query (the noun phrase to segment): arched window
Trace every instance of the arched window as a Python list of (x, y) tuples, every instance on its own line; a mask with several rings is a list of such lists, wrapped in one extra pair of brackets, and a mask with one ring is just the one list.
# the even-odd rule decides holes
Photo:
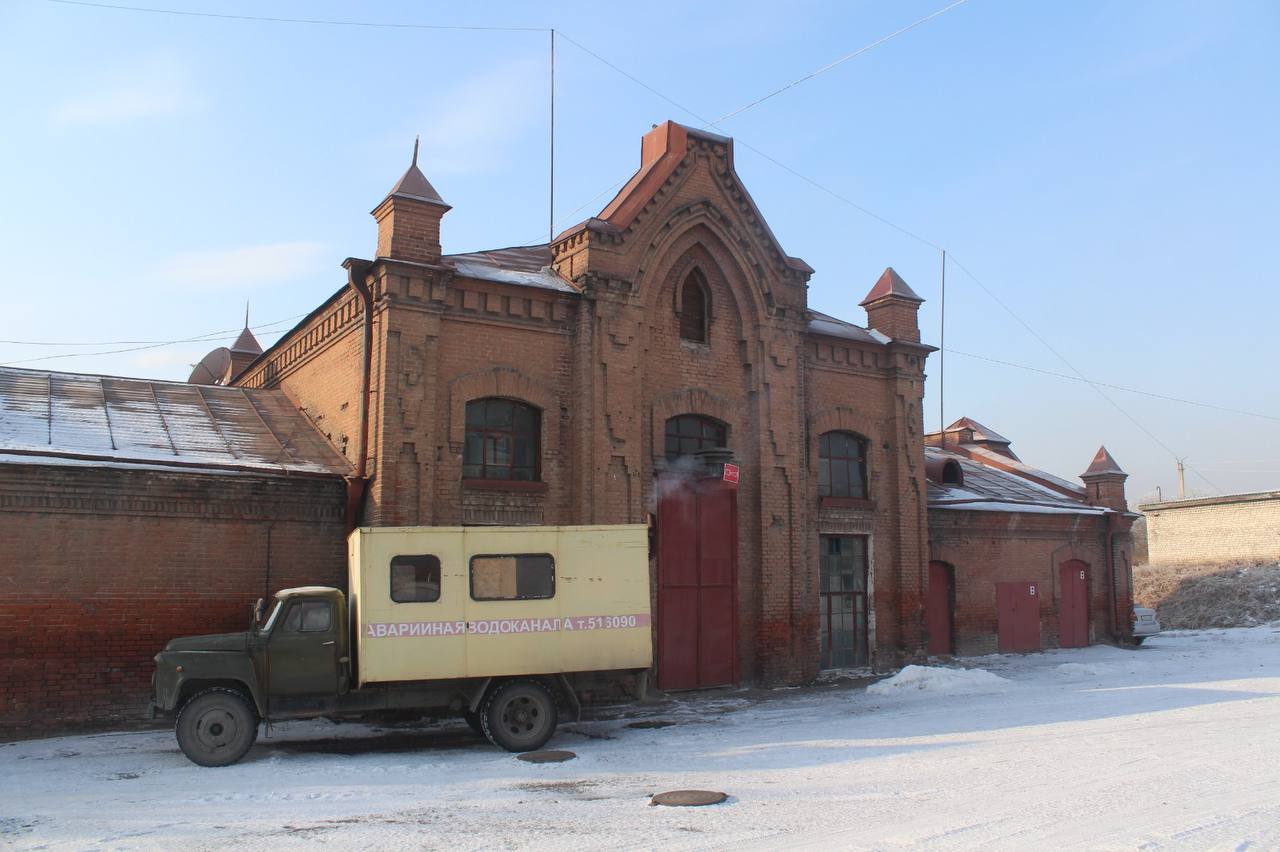
[(487, 398), (468, 402), (466, 408), (463, 477), (469, 479), (540, 481), (540, 411), (532, 406), (512, 400), (499, 398)]
[(701, 450), (727, 446), (727, 427), (722, 423), (708, 417), (690, 414), (676, 416), (667, 420), (665, 430), (665, 455), (668, 460), (673, 460), (683, 455), (688, 455)]
[(706, 343), (708, 339), (708, 300), (705, 280), (699, 270), (694, 270), (686, 278), (681, 288), (679, 321), (681, 338), (690, 342)]
[(867, 497), (866, 440), (852, 433), (833, 431), (821, 435), (819, 458), (819, 495), (825, 497), (863, 498)]

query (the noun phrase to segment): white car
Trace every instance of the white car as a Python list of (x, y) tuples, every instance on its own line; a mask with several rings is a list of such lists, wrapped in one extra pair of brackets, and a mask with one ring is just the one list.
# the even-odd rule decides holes
[(1135, 645), (1141, 645), (1145, 639), (1161, 632), (1161, 627), (1154, 609), (1135, 605), (1133, 609), (1133, 637)]

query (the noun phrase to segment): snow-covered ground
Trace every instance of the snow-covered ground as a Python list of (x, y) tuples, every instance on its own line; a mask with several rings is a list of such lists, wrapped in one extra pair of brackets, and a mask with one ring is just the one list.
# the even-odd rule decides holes
[[(909, 669), (871, 691), (840, 684), (682, 701), (621, 719), (565, 725), (549, 747), (573, 749), (579, 758), (563, 764), (529, 765), (478, 740), (458, 724), (421, 730), (317, 723), (280, 726), (237, 767), (204, 770), (185, 761), (168, 731), (73, 737), (0, 745), (0, 847), (67, 849), (110, 848), (517, 848), (893, 848), (916, 845), (934, 848), (1280, 849), (1280, 625), (1258, 628), (1161, 635), (1137, 651), (1107, 647), (966, 660), (967, 672)], [(650, 793), (683, 788), (724, 790), (729, 802), (705, 809), (649, 807)], [(666, 727), (628, 727), (644, 714)]]

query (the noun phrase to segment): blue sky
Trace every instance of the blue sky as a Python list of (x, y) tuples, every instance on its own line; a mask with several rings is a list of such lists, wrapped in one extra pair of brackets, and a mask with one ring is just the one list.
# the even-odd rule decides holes
[[(1130, 473), (1130, 500), (1177, 492), (1173, 453), (1189, 459), (1188, 489), (1200, 493), (1280, 488), (1280, 396), (1273, 370), (1280, 215), (1279, 5), (1272, 2), (1077, 2), (1056, 4), (971, 0), (943, 16), (726, 122), (718, 128), (948, 251), (1042, 338), (1091, 379), (1266, 415), (1255, 418), (1108, 389), (1121, 412), (1086, 384), (979, 360), (977, 355), (1059, 373), (1073, 371), (954, 265), (947, 291), (946, 419), (968, 415), (1009, 436), (1022, 459), (1067, 477), (1079, 474), (1102, 442)], [(268, 24), (102, 10), (33, 0), (0, 3), (0, 88), (7, 114), (0, 140), (0, 248), (10, 260), (0, 339), (67, 342), (175, 340), (238, 327), (249, 299), (254, 326), (303, 314), (342, 284), (341, 259), (374, 251), (372, 209), (405, 167), (415, 133), (423, 136), (423, 170), (452, 207), (443, 227), (447, 253), (545, 240), (548, 200), (547, 33), (408, 30)], [(155, 0), (166, 8), (273, 16), (556, 28), (696, 113), (711, 120), (943, 6), (947, 2), (737, 3), (728, 17), (720, 4), (205, 2)], [(859, 301), (885, 266), (893, 265), (924, 298), (923, 338), (938, 341), (938, 251), (879, 223), (739, 145), (737, 168), (786, 250), (813, 265), (810, 306), (862, 323)], [(577, 209), (637, 168), (640, 135), (661, 119), (700, 122), (562, 39), (557, 48), (556, 230), (598, 211), (612, 193)], [(124, 353), (35, 361), (25, 366), (182, 379), (204, 352), (233, 338)], [(119, 347), (0, 345), (0, 363)], [(939, 425), (935, 354), (924, 422)], [(288, 323), (261, 331), (265, 345)]]

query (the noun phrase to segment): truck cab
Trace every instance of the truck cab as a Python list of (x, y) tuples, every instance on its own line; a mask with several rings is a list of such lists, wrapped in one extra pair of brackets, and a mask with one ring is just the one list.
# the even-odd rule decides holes
[(171, 640), (155, 658), (153, 712), (186, 716), (187, 737), (180, 730), (179, 741), (189, 758), (205, 765), (218, 765), (218, 761), (245, 746), (246, 731), (251, 727), (254, 732), (247, 745), (252, 745), (259, 719), (282, 719), (313, 716), (336, 709), (339, 697), (348, 691), (350, 680), (349, 621), (345, 596), (335, 588), (314, 586), (280, 590), (265, 609), (260, 600), (248, 631), (187, 637)]

